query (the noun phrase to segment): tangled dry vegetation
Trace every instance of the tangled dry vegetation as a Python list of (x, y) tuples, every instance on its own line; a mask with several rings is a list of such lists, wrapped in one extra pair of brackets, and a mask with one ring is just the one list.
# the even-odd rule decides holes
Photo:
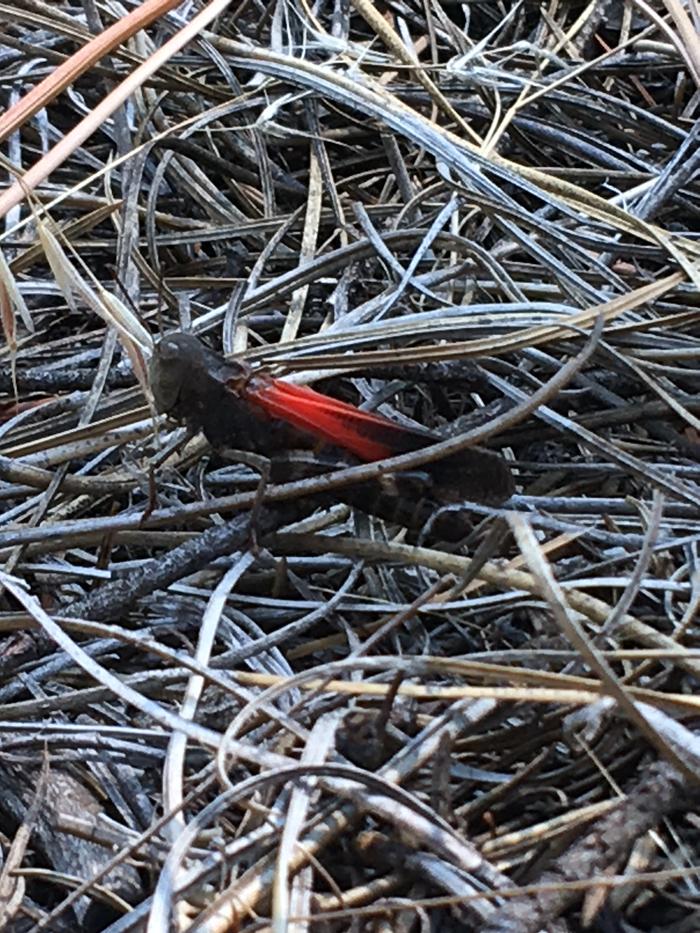
[[(12, 0), (0, 3), (2, 186), (0, 502), (0, 841), (0, 928), (13, 931), (487, 931), (691, 931), (700, 929), (698, 771), (700, 344), (699, 263), (700, 10), (696, 0), (548, 2), (414, 0), (149, 2)], [(506, 506), (462, 505), (469, 532), (458, 546), (407, 530), (344, 504), (343, 491), (316, 497), (323, 479), (259, 485), (255, 459), (243, 465), (149, 408), (146, 366), (154, 338), (173, 329), (193, 331), (214, 347), (405, 422), (420, 423), (465, 448), (477, 441), (510, 460), (518, 490)]]

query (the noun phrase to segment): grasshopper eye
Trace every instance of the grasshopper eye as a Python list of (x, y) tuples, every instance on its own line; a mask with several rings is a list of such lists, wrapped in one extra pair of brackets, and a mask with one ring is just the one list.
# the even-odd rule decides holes
[(170, 365), (185, 362), (189, 365), (201, 361), (204, 350), (203, 344), (192, 334), (180, 332), (173, 332), (161, 338), (155, 347), (154, 356), (162, 363)]
[(156, 352), (161, 359), (166, 362), (172, 361), (178, 359), (181, 354), (181, 349), (177, 340), (171, 337), (165, 337), (156, 345)]

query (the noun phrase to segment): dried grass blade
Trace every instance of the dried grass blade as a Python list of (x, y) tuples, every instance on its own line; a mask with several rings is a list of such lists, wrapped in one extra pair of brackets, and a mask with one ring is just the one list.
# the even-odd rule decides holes
[(664, 295), (684, 280), (683, 272), (676, 272), (603, 303), (576, 313), (567, 318), (565, 324), (550, 324), (518, 330), (510, 335), (452, 342), (448, 345), (433, 345), (392, 350), (390, 357), (385, 350), (360, 352), (350, 355), (343, 353), (313, 356), (305, 355), (302, 361), (293, 359), (281, 361), (290, 369), (316, 367), (353, 368), (375, 364), (383, 364), (390, 359), (394, 362), (462, 359), (490, 355), (499, 356), (524, 347), (531, 347), (557, 341), (570, 336), (572, 327), (587, 327), (601, 315), (606, 324), (627, 311), (633, 310)]
[(75, 297), (77, 297), (109, 325), (115, 327), (124, 343), (133, 342), (149, 353), (152, 349), (153, 341), (147, 329), (143, 326), (134, 313), (115, 296), (109, 293), (96, 281), (93, 287), (84, 279), (68, 257), (62, 246), (45, 221), (40, 220), (38, 224), (38, 233), (48, 261), (67, 302), (75, 313), (81, 313)]
[(630, 720), (656, 749), (665, 758), (689, 780), (694, 783), (700, 781), (698, 773), (651, 723), (649, 718), (640, 710), (627, 689), (618, 679), (607, 661), (588, 637), (583, 627), (571, 608), (552, 571), (551, 565), (541, 552), (532, 528), (524, 517), (515, 513), (510, 513), (508, 520), (522, 554), (525, 558), (542, 596), (545, 600), (560, 630), (579, 652), (587, 664), (598, 676), (610, 695)]
[(180, 0), (146, 0), (134, 10), (118, 19), (115, 23), (64, 62), (42, 81), (31, 89), (18, 103), (0, 116), (0, 142), (5, 139), (51, 101), (108, 53), (165, 13), (179, 5)]
[(7, 302), (7, 309), (3, 308), (3, 327), (7, 338), (8, 333), (14, 333), (14, 320), (11, 327), (8, 327), (10, 314), (14, 319), (14, 312), (18, 312), (25, 327), (30, 333), (34, 333), (34, 325), (29, 310), (16, 282), (15, 278), (2, 249), (0, 249), (0, 283), (3, 287), (4, 297)]
[[(320, 162), (312, 145), (310, 153), (310, 159), (307, 206), (302, 241), (302, 247), (299, 259), (299, 266), (304, 265), (313, 258), (316, 249), (323, 198), (323, 185)], [(280, 338), (280, 342), (293, 341), (298, 333), (309, 288), (308, 284), (294, 291), (290, 304), (290, 308)]]
[(621, 353), (608, 345), (605, 350), (631, 370), (650, 390), (656, 394), (689, 425), (697, 431), (700, 431), (700, 420), (687, 409), (673, 394), (665, 388), (659, 380), (653, 378), (651, 374), (647, 372), (645, 364), (639, 364), (628, 354)]
[(44, 755), (42, 765), (31, 803), (22, 824), (18, 827), (8, 851), (5, 856), (0, 877), (0, 929), (7, 929), (15, 915), (20, 909), (26, 888), (25, 880), (21, 875), (20, 869), (36, 822), (40, 815), (41, 806), (45, 799), (49, 775), (48, 756)]
[(210, 0), (206, 7), (110, 93), (53, 148), (27, 171), (21, 180), (15, 183), (0, 196), (0, 218), (25, 199), (27, 190), (33, 189), (43, 181), (58, 167), (152, 75), (167, 61), (196, 36), (229, 5), (230, 0)]
[[(300, 843), (300, 839), (317, 782), (312, 777), (306, 782), (293, 788), (290, 795), (278, 850), (272, 892), (272, 933), (285, 933), (289, 929), (290, 905), (289, 877), (295, 851)], [(332, 754), (336, 731), (340, 723), (339, 714), (331, 713), (319, 718), (312, 731), (302, 753), (301, 760), (302, 767), (307, 764), (322, 764)]]

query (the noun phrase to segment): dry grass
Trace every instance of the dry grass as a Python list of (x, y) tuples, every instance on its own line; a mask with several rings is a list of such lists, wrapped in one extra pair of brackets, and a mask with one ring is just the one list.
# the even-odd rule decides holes
[[(529, 4), (353, 0), (331, 4), (149, 0), (142, 4), (0, 1), (0, 76), (4, 179), (0, 192), (0, 360), (0, 842), (0, 928), (9, 930), (376, 931), (689, 931), (699, 929), (699, 650), (700, 214), (700, 8), (696, 0)], [(152, 412), (146, 366), (154, 338), (171, 329), (193, 330), (213, 346), (401, 419), (413, 418), (464, 447), (478, 439), (511, 459), (519, 491), (502, 510), (471, 503), (472, 531), (458, 548), (419, 538), (327, 498), (349, 478), (372, 480), (376, 466), (268, 488), (251, 537), (256, 475)]]

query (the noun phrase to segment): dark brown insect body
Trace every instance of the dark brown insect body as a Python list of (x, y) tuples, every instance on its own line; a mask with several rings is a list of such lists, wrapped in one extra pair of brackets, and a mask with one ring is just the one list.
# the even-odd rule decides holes
[[(156, 345), (150, 367), (150, 378), (158, 410), (186, 423), (193, 429), (201, 429), (215, 448), (225, 446), (261, 453), (273, 460), (273, 479), (280, 481), (299, 477), (284, 474), (285, 467), (274, 462), (284, 450), (317, 446), (320, 440), (339, 454), (335, 465), (343, 466), (358, 460), (373, 461), (416, 450), (442, 439), (428, 431), (409, 429), (381, 416), (369, 413), (305, 387), (296, 386), (253, 369), (243, 361), (227, 361), (190, 334), (176, 333), (166, 336)], [(424, 523), (438, 506), (467, 500), (499, 506), (510, 497), (514, 489), (512, 476), (503, 458), (489, 451), (473, 447), (416, 470), (390, 475), (372, 493), (367, 484), (343, 489), (337, 497), (412, 527)], [(315, 474), (329, 468), (319, 461), (307, 471)], [(459, 537), (458, 529), (445, 537)]]

